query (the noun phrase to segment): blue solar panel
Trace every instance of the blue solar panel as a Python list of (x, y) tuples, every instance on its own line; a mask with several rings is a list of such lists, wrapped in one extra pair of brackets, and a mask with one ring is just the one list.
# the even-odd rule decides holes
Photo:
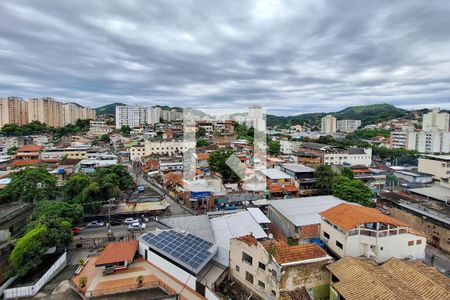
[(191, 234), (183, 234), (173, 230), (166, 230), (161, 232), (149, 233), (143, 236), (143, 240), (150, 244), (152, 246), (171, 257), (195, 269), (199, 268), (210, 257), (212, 253), (209, 251), (213, 244)]

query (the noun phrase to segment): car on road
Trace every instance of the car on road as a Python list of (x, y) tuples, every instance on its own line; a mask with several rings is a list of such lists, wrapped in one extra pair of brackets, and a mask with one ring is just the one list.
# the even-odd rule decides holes
[(124, 224), (131, 225), (129, 224), (137, 223), (140, 221), (134, 218), (126, 218), (124, 222)]
[(97, 228), (105, 226), (105, 223), (101, 221), (95, 220), (90, 222), (89, 222), (86, 227), (89, 228)]
[(139, 222), (134, 222), (136, 223), (133, 223), (128, 226), (128, 230), (144, 230), (146, 228), (146, 224), (144, 223), (140, 224)]
[(78, 235), (81, 231), (81, 228), (77, 227), (73, 227), (75, 228), (72, 228), (72, 231), (74, 235)]

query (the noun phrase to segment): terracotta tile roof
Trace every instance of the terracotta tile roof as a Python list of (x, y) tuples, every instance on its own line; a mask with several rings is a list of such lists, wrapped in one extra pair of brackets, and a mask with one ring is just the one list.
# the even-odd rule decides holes
[(16, 151), (19, 152), (39, 152), (45, 147), (41, 145), (25, 145), (21, 147)]
[(17, 167), (31, 165), (36, 165), (42, 163), (42, 160), (38, 159), (15, 159), (11, 164), (12, 167)]
[(284, 186), (280, 185), (276, 184), (278, 185), (269, 185), (270, 192), (273, 193), (291, 192), (293, 192), (294, 193), (299, 191), (299, 189), (293, 185), (285, 184)]
[(239, 240), (247, 244), (248, 245), (255, 245), (257, 244), (257, 240), (256, 239), (253, 235), (248, 235), (244, 236), (238, 237), (238, 241)]
[(152, 159), (147, 161), (141, 166), (142, 171), (146, 173), (151, 172), (149, 171), (154, 171), (159, 169), (159, 162), (156, 160)]
[(289, 291), (284, 291), (280, 292), (280, 296), (279, 299), (282, 300), (311, 300), (311, 298), (305, 288), (306, 287), (302, 287), (302, 288)]
[(174, 172), (171, 172), (164, 175), (164, 182), (167, 184), (178, 184), (182, 182), (183, 176), (182, 174)]
[(197, 160), (208, 160), (209, 158), (209, 153), (198, 153), (197, 156)]
[(327, 256), (327, 253), (319, 246), (313, 243), (302, 245), (289, 246), (283, 243), (277, 241), (271, 240), (261, 241), (262, 246), (270, 253), (270, 252), (274, 251), (274, 258), (278, 264), (282, 264), (302, 261), (310, 259), (325, 257)]
[(368, 299), (398, 300), (409, 299), (442, 299), (446, 300), (450, 299), (450, 280), (442, 274), (421, 262), (403, 261), (393, 258), (381, 266), (371, 260), (361, 258), (345, 257), (336, 262), (325, 267), (337, 278), (338, 282), (333, 283), (333, 288), (347, 300)]
[(348, 231), (362, 224), (379, 222), (382, 223), (406, 227), (410, 227), (409, 225), (398, 220), (383, 214), (378, 210), (374, 208), (370, 208), (362, 206), (342, 203), (320, 213), (321, 216), (342, 229)]
[(132, 240), (127, 242), (112, 243), (107, 245), (98, 257), (96, 261), (96, 266), (108, 264), (125, 261), (130, 262), (132, 261), (134, 257), (137, 250), (138, 244), (139, 242), (136, 240)]

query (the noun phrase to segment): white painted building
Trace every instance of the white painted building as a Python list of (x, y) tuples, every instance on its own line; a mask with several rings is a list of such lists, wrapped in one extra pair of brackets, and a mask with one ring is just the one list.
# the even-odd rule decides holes
[(418, 159), (418, 171), (422, 173), (431, 174), (433, 177), (433, 179), (440, 182), (441, 186), (445, 187), (450, 188), (450, 155), (425, 155)]
[(419, 234), (408, 225), (398, 220), (383, 214), (377, 209), (365, 207), (354, 204), (343, 203), (321, 212), (320, 235), (321, 239), (331, 251), (341, 258), (347, 256), (357, 257), (364, 256), (373, 259), (379, 263), (385, 262), (391, 258), (420, 260), (425, 258), (426, 237)]
[(106, 125), (106, 122), (102, 121), (97, 121), (91, 120), (90, 122), (89, 133), (93, 135), (98, 135), (109, 134), (113, 132), (114, 130), (114, 126), (108, 125)]
[(116, 106), (116, 128), (119, 129), (123, 126), (138, 127), (148, 124), (154, 124), (159, 123), (161, 116), (161, 109), (158, 107), (149, 107), (138, 105), (131, 105), (127, 106)]
[(417, 132), (412, 132), (408, 133), (407, 144), (407, 149), (411, 150), (415, 150), (422, 153), (450, 153), (450, 132), (445, 132), (434, 129), (432, 130), (423, 131)]
[(338, 120), (336, 124), (336, 129), (338, 132), (342, 132), (349, 133), (356, 131), (361, 125), (361, 120), (352, 120), (348, 119), (346, 120)]
[(321, 132), (329, 135), (335, 133), (336, 131), (336, 122), (337, 124), (336, 118), (331, 115), (327, 115), (321, 119)]
[(151, 107), (147, 108), (147, 124), (155, 124), (160, 122), (161, 116), (161, 108), (159, 107)]
[(281, 140), (280, 143), (280, 152), (287, 155), (292, 154), (293, 151), (298, 151), (300, 146), (302, 142), (300, 141), (291, 141)]
[(146, 140), (143, 145), (138, 146), (130, 147), (129, 151), (131, 160), (144, 156), (153, 155), (162, 155), (171, 156), (183, 153), (189, 149), (194, 149), (196, 145), (195, 141), (174, 140), (156, 141)]
[(423, 115), (423, 121), (422, 126), (423, 130), (434, 129), (436, 129), (447, 132), (449, 131), (450, 120), (450, 116), (448, 113), (444, 112), (440, 112), (440, 108), (434, 108), (432, 111)]

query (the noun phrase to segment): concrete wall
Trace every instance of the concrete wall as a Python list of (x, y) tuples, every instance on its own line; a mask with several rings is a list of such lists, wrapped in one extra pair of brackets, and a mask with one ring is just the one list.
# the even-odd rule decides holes
[[(426, 238), (415, 234), (407, 233), (381, 237), (370, 236), (359, 234), (348, 236), (334, 228), (324, 221), (321, 222), (321, 239), (325, 240), (323, 232), (326, 231), (331, 237), (326, 241), (326, 245), (334, 252), (341, 257), (346, 256), (358, 257), (362, 255), (368, 257), (372, 252), (376, 257), (376, 261), (380, 263), (389, 260), (392, 256), (401, 259), (409, 258), (417, 260), (423, 259), (425, 254)], [(343, 245), (343, 249), (339, 248), (336, 244), (337, 240)]]
[(450, 230), (439, 226), (427, 220), (403, 210), (394, 207), (384, 206), (391, 214), (391, 216), (401, 221), (412, 225), (413, 228), (426, 234), (428, 244), (433, 244), (449, 254), (450, 252)]
[[(304, 287), (314, 295), (314, 299), (324, 298), (328, 295), (330, 278), (330, 273), (326, 270), (324, 266), (333, 260), (318, 261), (295, 265), (287, 267), (282, 267), (273, 261), (267, 251), (258, 243), (255, 245), (249, 245), (236, 239), (232, 239), (230, 251), (230, 274), (232, 278), (240, 283), (245, 288), (263, 299), (278, 299), (281, 292), (295, 290)], [(253, 263), (251, 265), (242, 259), (243, 252), (253, 257)], [(253, 284), (246, 280), (246, 271), (253, 275)], [(259, 261), (265, 265), (265, 270), (259, 268)], [(265, 283), (265, 289), (258, 285), (258, 281)], [(238, 265), (239, 272), (236, 267)]]

